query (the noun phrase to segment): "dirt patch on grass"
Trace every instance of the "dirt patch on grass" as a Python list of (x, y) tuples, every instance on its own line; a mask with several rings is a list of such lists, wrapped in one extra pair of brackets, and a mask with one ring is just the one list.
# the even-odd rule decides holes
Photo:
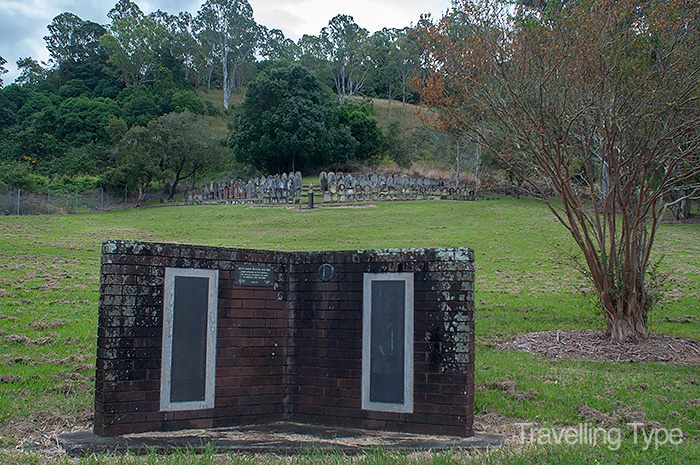
[(50, 344), (54, 342), (53, 336), (59, 336), (53, 333), (50, 336), (37, 338), (30, 338), (22, 334), (12, 334), (5, 337), (5, 340), (10, 343), (20, 344), (35, 345), (45, 345)]
[(513, 398), (524, 402), (534, 400), (538, 393), (538, 391), (534, 389), (529, 389), (526, 391), (519, 390), (516, 381), (506, 381), (502, 382), (494, 381), (492, 382), (487, 382), (477, 385), (477, 389), (497, 390), (505, 393)]
[(609, 413), (605, 413), (586, 405), (578, 407), (578, 413), (580, 418), (585, 421), (608, 427), (612, 427), (625, 425), (648, 430), (662, 428), (660, 423), (653, 421), (649, 421), (645, 412), (637, 410), (620, 401), (615, 404), (613, 411)]
[(495, 347), (512, 351), (534, 353), (554, 358), (579, 358), (596, 361), (617, 362), (651, 362), (687, 366), (695, 366), (700, 365), (700, 341), (651, 333), (646, 341), (638, 343), (617, 343), (610, 341), (601, 331), (587, 330), (556, 330), (523, 334), (508, 340), (495, 343)]

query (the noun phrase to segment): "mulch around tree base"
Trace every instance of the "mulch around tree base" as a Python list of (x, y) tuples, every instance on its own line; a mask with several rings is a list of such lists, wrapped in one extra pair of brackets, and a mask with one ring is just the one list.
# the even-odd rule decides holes
[(493, 344), (496, 348), (521, 352), (533, 353), (555, 358), (579, 358), (596, 361), (619, 362), (654, 362), (668, 364), (689, 366), (700, 365), (700, 341), (651, 333), (647, 340), (639, 343), (615, 343), (606, 338), (603, 332), (591, 330), (554, 330), (541, 332), (522, 334), (511, 339)]

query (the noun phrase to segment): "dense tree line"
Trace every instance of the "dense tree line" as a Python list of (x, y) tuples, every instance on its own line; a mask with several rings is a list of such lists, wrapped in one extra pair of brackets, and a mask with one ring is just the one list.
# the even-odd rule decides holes
[[(17, 61), (20, 77), (0, 91), (0, 162), (3, 167), (0, 183), (36, 189), (39, 177), (91, 175), (108, 185), (126, 186), (143, 192), (155, 179), (167, 182), (172, 188), (185, 179), (194, 179), (201, 169), (224, 169), (236, 158), (260, 170), (300, 168), (311, 169), (330, 163), (370, 159), (384, 150), (383, 135), (367, 110), (349, 100), (355, 95), (376, 96), (416, 103), (418, 96), (411, 86), (411, 77), (419, 62), (419, 52), (412, 29), (383, 30), (371, 35), (348, 15), (337, 15), (316, 36), (306, 35), (295, 42), (276, 29), (269, 30), (254, 20), (253, 11), (247, 0), (207, 0), (195, 15), (185, 12), (174, 15), (159, 10), (146, 15), (135, 2), (120, 0), (108, 14), (111, 22), (103, 26), (66, 12), (56, 16), (48, 27), (49, 34), (44, 38), (50, 55), (49, 63), (41, 63), (28, 56)], [(315, 149), (284, 146), (292, 141), (281, 136), (266, 145), (261, 139), (252, 143), (251, 111), (269, 104), (283, 105), (278, 111), (294, 110), (308, 130), (316, 123), (327, 132), (319, 135)], [(219, 142), (218, 156), (202, 156), (202, 165), (195, 168), (189, 154), (186, 168), (165, 159), (177, 144), (161, 133), (174, 130), (164, 122), (173, 121), (186, 112), (188, 116), (178, 131), (185, 141), (190, 130)], [(249, 102), (270, 97), (261, 90), (283, 75), (300, 76), (315, 87), (313, 98), (302, 94), (276, 95), (285, 102)], [(233, 134), (204, 129), (206, 116), (226, 118)], [(237, 90), (254, 81), (239, 115), (230, 98)], [(205, 96), (213, 89), (223, 89), (223, 102), (213, 102)], [(0, 56), (0, 79), (8, 63)], [(278, 133), (294, 131), (290, 126), (283, 126)], [(213, 141), (205, 140), (196, 142), (206, 146)], [(271, 118), (268, 112), (255, 118)]]

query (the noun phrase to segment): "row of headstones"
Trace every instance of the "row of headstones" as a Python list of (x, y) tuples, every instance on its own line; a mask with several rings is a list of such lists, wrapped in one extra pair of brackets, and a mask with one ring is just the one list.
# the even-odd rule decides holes
[[(474, 200), (477, 195), (474, 190), (448, 187), (444, 180), (400, 174), (390, 175), (372, 173), (368, 174), (345, 174), (341, 172), (321, 172), (319, 182), (324, 202), (342, 202), (422, 199), (438, 197), (452, 199)], [(213, 201), (217, 202), (275, 204), (298, 203), (302, 195), (302, 177), (300, 172), (250, 179), (245, 181), (239, 179), (228, 182), (212, 183), (206, 186), (198, 193), (189, 191), (185, 196), (186, 202), (193, 204)]]
[(302, 182), (302, 173), (298, 171), (294, 173), (285, 173), (281, 175), (253, 178), (246, 181), (239, 179), (228, 182), (212, 183), (203, 187), (199, 193), (193, 192), (186, 192), (185, 197), (187, 203), (199, 203), (211, 201), (229, 201), (233, 203), (263, 203), (267, 204), (280, 203), (295, 203), (301, 198)]
[(390, 188), (403, 191), (424, 188), (429, 188), (433, 190), (446, 187), (445, 181), (432, 178), (409, 176), (405, 174), (398, 174), (390, 175), (370, 173), (371, 174), (344, 174), (341, 172), (320, 172), (320, 187), (322, 192), (332, 192), (344, 189), (358, 191), (365, 191), (367, 187), (373, 192), (388, 192)]
[(324, 202), (337, 202), (371, 200), (410, 200), (434, 198), (461, 200), (476, 200), (478, 195), (474, 189), (448, 187), (445, 180), (401, 174), (388, 175), (371, 173), (367, 174), (344, 174), (340, 172), (321, 172), (320, 177), (320, 188), (324, 197)]

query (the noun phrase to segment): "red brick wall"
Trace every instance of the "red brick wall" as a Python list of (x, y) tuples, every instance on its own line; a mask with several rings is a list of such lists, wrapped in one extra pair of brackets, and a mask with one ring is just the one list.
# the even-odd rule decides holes
[[(474, 371), (473, 312), (473, 252), (468, 249), (418, 249), (387, 251), (288, 253), (240, 250), (180, 245), (110, 241), (103, 244), (95, 408), (95, 432), (100, 435), (116, 435), (134, 432), (263, 423), (284, 420), (343, 426), (465, 436), (472, 436)], [(163, 283), (165, 267), (219, 270), (215, 406), (212, 410), (159, 412), (163, 308)], [(362, 323), (363, 273), (413, 272), (415, 288), (414, 319), (414, 413), (373, 412), (361, 409)], [(235, 264), (269, 265), (275, 270), (275, 284), (270, 287), (240, 287), (234, 283)], [(325, 283), (318, 278), (318, 267), (325, 262), (335, 266), (334, 278)]]
[[(472, 436), (474, 371), (473, 356), (473, 261), (449, 260), (439, 251), (427, 249), (416, 250), (340, 252), (293, 255), (289, 269), (290, 315), (291, 324), (288, 351), (293, 354), (289, 380), (289, 419), (297, 422), (436, 434)], [(377, 412), (361, 409), (361, 395), (363, 309), (363, 273), (414, 272), (414, 413)], [(321, 282), (317, 277), (317, 270), (322, 263), (329, 263), (335, 267), (335, 278), (329, 282)], [(457, 334), (467, 343), (458, 346)], [(452, 324), (458, 314), (462, 324)]]

